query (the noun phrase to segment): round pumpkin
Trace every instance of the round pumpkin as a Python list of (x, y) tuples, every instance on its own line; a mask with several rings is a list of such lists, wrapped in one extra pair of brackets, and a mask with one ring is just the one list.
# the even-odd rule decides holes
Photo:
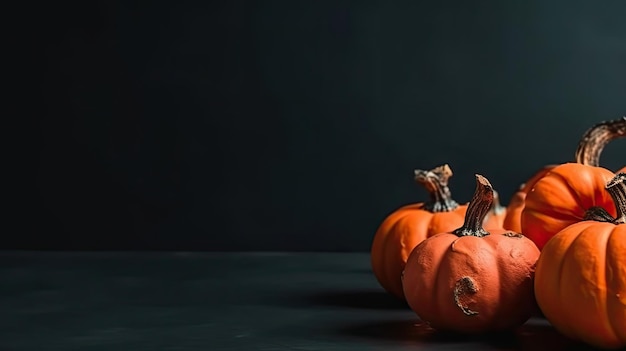
[(552, 236), (568, 226), (583, 220), (597, 207), (604, 207), (610, 214), (615, 215), (615, 207), (610, 196), (604, 189), (605, 184), (614, 177), (614, 173), (604, 168), (584, 165), (577, 163), (567, 163), (555, 167), (536, 183), (532, 190), (527, 195), (521, 217), (522, 232), (529, 238), (541, 249)]
[[(606, 121), (595, 124), (584, 133), (579, 142), (575, 154), (575, 162), (585, 165), (596, 166), (600, 166), (600, 155), (607, 144), (616, 139), (622, 138), (626, 136), (626, 116), (619, 119)], [(525, 205), (525, 199), (528, 192), (534, 187), (535, 183), (545, 175), (557, 165), (548, 165), (540, 170), (529, 179), (526, 183), (521, 185), (519, 189), (512, 197), (507, 207), (506, 216), (503, 224), (504, 228), (518, 232), (522, 231), (521, 219), (521, 215)]]
[(537, 302), (545, 316), (555, 328), (568, 337), (582, 341), (597, 347), (610, 349), (626, 347), (626, 173), (618, 173), (608, 184), (606, 188), (614, 200), (614, 205), (617, 209), (615, 217), (603, 209), (598, 207), (588, 219), (571, 225), (562, 230), (547, 242), (537, 263), (535, 279), (535, 291)]
[(386, 217), (380, 225), (375, 234), (371, 249), (371, 265), (375, 276), (380, 284), (385, 290), (399, 298), (404, 299), (401, 277), (408, 256), (414, 247), (429, 236), (445, 231), (453, 230), (462, 224), (468, 206), (458, 204), (452, 197), (448, 186), (448, 182), (453, 173), (448, 164), (446, 164), (430, 170), (415, 170), (415, 180), (427, 190), (430, 196), (429, 201), (411, 204), (401, 207)]
[(435, 235), (425, 240), (416, 247), (409, 256), (403, 275), (403, 287), (407, 302), (420, 319), (435, 329), (463, 333), (478, 333), (511, 329), (521, 325), (530, 318), (535, 306), (532, 278), (535, 264), (540, 253), (534, 243), (521, 234), (502, 229), (485, 230), (483, 226), (484, 218), (490, 210), (494, 196), (493, 189), (487, 179), (480, 175), (476, 175), (477, 183), (476, 190), (467, 210), (463, 225), (456, 230)]

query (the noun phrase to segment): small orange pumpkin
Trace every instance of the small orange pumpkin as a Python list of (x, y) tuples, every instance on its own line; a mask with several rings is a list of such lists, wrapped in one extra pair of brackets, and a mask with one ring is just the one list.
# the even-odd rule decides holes
[(502, 229), (491, 229), (487, 232), (483, 227), (484, 218), (490, 210), (494, 196), (493, 188), (487, 179), (480, 175), (476, 175), (477, 184), (476, 190), (467, 210), (463, 226), (453, 231), (436, 235), (425, 240), (414, 249), (408, 259), (403, 276), (403, 287), (407, 302), (414, 312), (425, 322), (435, 329), (464, 333), (477, 333), (510, 329), (521, 325), (530, 318), (535, 306), (532, 278), (535, 264), (540, 253), (534, 243), (522, 235)]
[(568, 226), (584, 219), (592, 213), (595, 207), (604, 207), (611, 215), (615, 215), (615, 207), (610, 196), (604, 189), (605, 184), (614, 177), (614, 173), (604, 168), (585, 165), (577, 163), (567, 163), (555, 167), (536, 183), (532, 190), (527, 195), (521, 217), (522, 232), (529, 238), (541, 249), (552, 236)]
[[(619, 119), (600, 122), (590, 128), (584, 133), (579, 142), (575, 154), (575, 162), (585, 165), (596, 166), (600, 166), (600, 156), (605, 146), (612, 141), (626, 136), (626, 116)], [(513, 196), (507, 207), (507, 212), (504, 221), (504, 228), (518, 232), (522, 231), (521, 218), (521, 214), (524, 208), (525, 200), (527, 193), (534, 187), (535, 183), (545, 175), (557, 165), (548, 165), (539, 171), (529, 179), (526, 183), (521, 185), (519, 189)]]
[(430, 201), (411, 204), (401, 207), (385, 218), (375, 233), (371, 249), (371, 265), (375, 276), (382, 287), (389, 292), (399, 298), (404, 299), (401, 279), (401, 275), (406, 263), (406, 259), (414, 247), (429, 236), (456, 228), (462, 224), (467, 205), (459, 205), (452, 197), (448, 186), (448, 182), (453, 173), (449, 166), (446, 164), (430, 170), (415, 170), (415, 180), (427, 190), (430, 196)]
[(596, 208), (587, 221), (582, 221), (566, 227), (547, 242), (537, 263), (535, 279), (535, 291), (537, 302), (545, 316), (555, 328), (568, 337), (602, 348), (615, 348), (626, 347), (626, 173), (618, 173), (606, 186), (617, 210), (615, 218), (602, 208)]

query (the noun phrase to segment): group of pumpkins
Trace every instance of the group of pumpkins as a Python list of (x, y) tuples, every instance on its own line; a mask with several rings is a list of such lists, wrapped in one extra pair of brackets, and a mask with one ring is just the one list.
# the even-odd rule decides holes
[(430, 193), (430, 201), (403, 206), (387, 216), (376, 232), (371, 249), (371, 262), (374, 274), (383, 288), (393, 295), (405, 300), (414, 312), (434, 329), (465, 333), (493, 332), (515, 328), (525, 323), (539, 307), (546, 319), (560, 332), (568, 337), (601, 348), (612, 349), (626, 347), (626, 166), (615, 173), (599, 165), (600, 154), (608, 142), (626, 136), (626, 117), (616, 120), (602, 122), (590, 128), (583, 136), (575, 153), (575, 161), (545, 167), (520, 187), (506, 207), (500, 205), (497, 193), (485, 176), (476, 174), (476, 190), (469, 204), (460, 204), (453, 200), (447, 183), (453, 172), (447, 164), (430, 170), (415, 170), (415, 180)]

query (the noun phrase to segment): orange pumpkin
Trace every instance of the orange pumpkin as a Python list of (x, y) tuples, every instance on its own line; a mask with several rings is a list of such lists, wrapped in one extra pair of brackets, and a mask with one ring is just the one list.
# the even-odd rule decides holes
[(545, 316), (555, 328), (568, 337), (602, 348), (615, 348), (626, 347), (626, 173), (619, 173), (607, 184), (606, 188), (613, 199), (617, 212), (616, 216), (610, 215), (606, 210), (598, 208), (590, 215), (590, 219), (570, 225), (555, 235), (545, 246), (537, 263), (535, 279), (535, 291), (537, 302)]
[(401, 275), (406, 263), (406, 259), (414, 247), (429, 236), (456, 228), (462, 224), (468, 205), (460, 205), (453, 200), (448, 186), (448, 182), (453, 173), (449, 166), (446, 164), (428, 171), (422, 170), (415, 170), (415, 180), (427, 190), (430, 196), (430, 201), (411, 204), (401, 207), (384, 219), (375, 234), (371, 249), (371, 264), (373, 272), (381, 286), (386, 290), (399, 298), (404, 299), (401, 279)]
[(557, 165), (548, 165), (534, 175), (525, 183), (521, 185), (519, 189), (512, 197), (506, 209), (506, 214), (502, 226), (507, 229), (517, 232), (521, 232), (521, 214), (524, 207), (526, 195), (531, 190), (535, 183)]
[(408, 259), (403, 276), (403, 288), (408, 304), (421, 319), (435, 329), (464, 333), (477, 333), (510, 329), (521, 325), (530, 318), (535, 306), (532, 278), (535, 264), (540, 253), (534, 243), (522, 235), (502, 229), (485, 230), (482, 224), (492, 204), (494, 195), (492, 186), (487, 179), (480, 175), (476, 175), (477, 183), (476, 190), (467, 210), (463, 226), (453, 231), (436, 235), (425, 240), (414, 249)]
[[(619, 119), (600, 122), (587, 130), (580, 139), (575, 155), (575, 162), (586, 165), (595, 166), (600, 166), (600, 156), (605, 146), (612, 141), (626, 136), (626, 116)], [(536, 182), (557, 165), (548, 165), (539, 171), (529, 179), (526, 183), (521, 185), (519, 189), (513, 196), (507, 207), (507, 212), (504, 221), (504, 228), (518, 232), (522, 231), (521, 220), (521, 214), (524, 208), (525, 200), (527, 193), (532, 189)]]
[(594, 207), (604, 207), (611, 215), (615, 215), (615, 207), (609, 194), (604, 189), (604, 185), (615, 175), (610, 171), (604, 168), (585, 165), (577, 163), (567, 163), (555, 167), (536, 183), (532, 190), (527, 195), (521, 217), (522, 232), (529, 238), (541, 249), (552, 236), (568, 226), (584, 219), (593, 212)]

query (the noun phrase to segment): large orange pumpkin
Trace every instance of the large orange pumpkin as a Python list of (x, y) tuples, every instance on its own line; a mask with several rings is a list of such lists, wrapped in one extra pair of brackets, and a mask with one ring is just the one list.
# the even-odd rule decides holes
[(488, 231), (483, 228), (484, 217), (488, 214), (494, 197), (493, 190), (488, 180), (477, 174), (477, 186), (473, 198), (468, 207), (463, 225), (455, 230), (430, 237), (415, 247), (407, 261), (403, 277), (403, 288), (408, 304), (419, 317), (435, 329), (466, 333), (476, 333), (510, 329), (519, 326), (529, 319), (534, 310), (535, 304), (532, 278), (535, 265), (540, 253), (534, 243), (521, 234), (502, 229), (492, 229)]
[(604, 207), (611, 215), (615, 215), (615, 207), (610, 195), (604, 189), (604, 185), (614, 177), (614, 173), (604, 168), (574, 163), (567, 163), (555, 167), (536, 183), (532, 190), (527, 195), (521, 217), (522, 232), (529, 238), (541, 249), (552, 236), (568, 226), (583, 220), (592, 213), (595, 207)]
[[(584, 133), (579, 142), (575, 154), (575, 162), (586, 165), (595, 166), (600, 166), (600, 156), (605, 146), (612, 141), (626, 136), (626, 117), (614, 120), (600, 122), (590, 128)], [(522, 231), (521, 220), (521, 214), (524, 208), (525, 200), (527, 193), (532, 189), (536, 182), (557, 165), (548, 165), (539, 171), (526, 182), (520, 186), (519, 190), (512, 197), (508, 205), (505, 219), (503, 224), (504, 228), (512, 230), (517, 232)]]
[(565, 335), (600, 348), (615, 348), (626, 347), (626, 173), (619, 173), (605, 186), (614, 200), (617, 211), (614, 217), (598, 207), (588, 220), (579, 222), (565, 228), (547, 242), (537, 263), (535, 279), (535, 291), (537, 302), (545, 316), (555, 328)]
[(428, 237), (434, 234), (455, 229), (462, 224), (468, 206), (458, 204), (452, 197), (448, 186), (448, 182), (453, 173), (449, 166), (446, 164), (428, 171), (422, 170), (415, 170), (415, 180), (427, 190), (430, 196), (430, 200), (401, 207), (389, 215), (380, 225), (375, 234), (371, 249), (371, 263), (374, 274), (381, 286), (386, 290), (399, 298), (404, 298), (401, 279), (401, 275), (406, 263), (406, 259), (415, 246)]

